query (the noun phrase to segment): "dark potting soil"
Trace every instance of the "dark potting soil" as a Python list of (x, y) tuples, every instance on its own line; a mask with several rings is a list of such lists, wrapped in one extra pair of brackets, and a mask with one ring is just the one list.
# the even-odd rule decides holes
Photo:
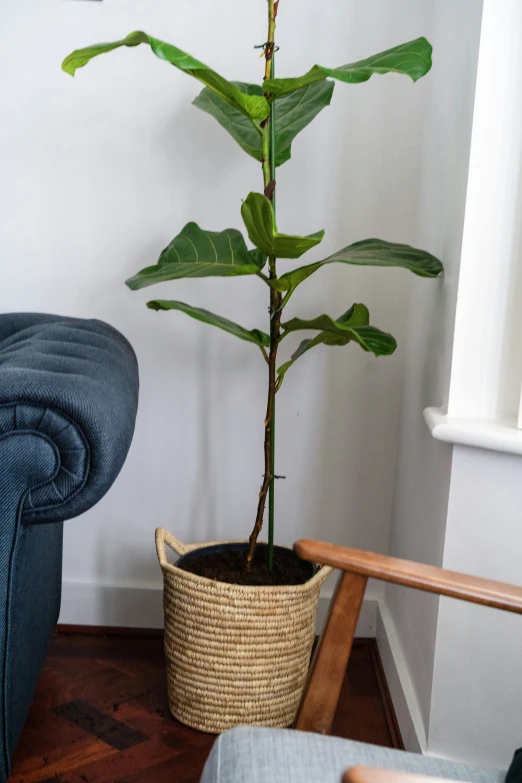
[(242, 585), (262, 586), (277, 585), (294, 585), (303, 584), (309, 580), (313, 574), (311, 564), (300, 559), (293, 551), (277, 548), (274, 553), (274, 563), (273, 570), (269, 572), (267, 557), (267, 547), (258, 545), (255, 552), (253, 561), (249, 571), (245, 569), (246, 552), (233, 551), (205, 554), (188, 558), (179, 565), (180, 568), (189, 572), (218, 581)]

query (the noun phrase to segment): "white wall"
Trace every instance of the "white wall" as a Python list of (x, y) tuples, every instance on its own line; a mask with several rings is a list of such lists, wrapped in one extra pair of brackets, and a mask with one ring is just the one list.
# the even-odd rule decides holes
[[(433, 75), (425, 98), (421, 172), (422, 184), (419, 196), (416, 243), (430, 247), (445, 263), (445, 274), (437, 287), (427, 287), (416, 281), (408, 324), (409, 337), (406, 356), (395, 497), (390, 545), (390, 554), (442, 566), (452, 455), (452, 446), (434, 441), (423, 421), (422, 412), (427, 405), (440, 405), (447, 397), (451, 358), (466, 191), (476, 69), (482, 4), (476, 0), (435, 0), (429, 34), (434, 46)], [(417, 729), (421, 746), (426, 744), (429, 720), (437, 622), (438, 598), (391, 586), (386, 590), (386, 601), (398, 643), (404, 656), (405, 673), (411, 682), (414, 707), (419, 717)]]
[[(139, 27), (178, 44), (232, 78), (259, 80), (263, 68), (252, 46), (265, 40), (265, 1), (229, 0), (225, 19), (220, 5), (210, 0), (174, 4), (168, 0), (106, 0), (99, 2), (19, 0), (0, 5), (0, 48), (3, 113), (0, 128), (0, 242), (3, 264), (0, 310), (39, 310), (106, 319), (131, 339), (139, 358), (142, 386), (136, 436), (124, 470), (110, 494), (83, 518), (66, 525), (63, 622), (146, 624), (160, 623), (159, 572), (153, 548), (153, 528), (162, 524), (187, 541), (246, 536), (251, 528), (262, 470), (265, 367), (256, 349), (177, 314), (154, 314), (143, 306), (150, 297), (169, 296), (215, 310), (248, 326), (264, 326), (266, 290), (260, 282), (251, 279), (184, 281), (133, 294), (122, 285), (126, 277), (156, 260), (159, 252), (189, 219), (213, 230), (240, 225), (240, 199), (262, 182), (258, 164), (244, 155), (212, 120), (189, 105), (199, 86), (152, 56), (144, 47), (99, 58), (71, 79), (60, 71), (61, 58), (75, 47), (117, 38)], [(367, 301), (376, 324), (395, 333), (401, 344), (394, 358), (376, 360), (356, 350), (319, 350), (294, 367), (279, 397), (277, 471), (289, 478), (277, 485), (278, 540), (287, 543), (304, 534), (384, 551), (388, 545), (411, 279), (406, 272), (329, 268), (304, 285), (288, 311), (305, 315), (342, 311), (354, 301)], [(280, 171), (278, 203), (282, 230), (327, 230), (321, 255), (367, 235), (412, 242), (421, 170), (421, 114), (437, 78), (451, 91), (444, 51), (439, 47), (440, 70), (414, 86), (405, 78), (387, 76), (356, 87), (337, 86), (333, 105), (295, 142), (293, 159)], [(286, 0), (280, 6), (278, 73), (300, 73), (316, 60), (337, 65), (427, 33), (432, 0), (338, 0), (318, 15), (316, 0)], [(432, 252), (447, 250), (435, 232), (419, 236)], [(465, 102), (470, 97), (460, 75), (454, 88)], [(450, 106), (466, 115), (455, 95)], [(437, 286), (423, 281), (423, 290)]]
[[(482, 446), (490, 442), (489, 433), (501, 421), (508, 437), (495, 445), (498, 451), (454, 445), (443, 563), (445, 567), (520, 585), (522, 458), (500, 451), (520, 435), (516, 427), (522, 360), (520, 311), (522, 243), (518, 216), (522, 192), (522, 113), (515, 97), (520, 94), (522, 10), (517, 0), (485, 0), (477, 79), (477, 92), (452, 369), (448, 406), (449, 417), (461, 416), (464, 424), (488, 435)], [(437, 629), (428, 748), (430, 752), (505, 768), (509, 763), (522, 731), (520, 660), (522, 626), (517, 616), (441, 599)], [(486, 304), (493, 327), (482, 341), (475, 331), (476, 313), (482, 313)], [(459, 444), (459, 434), (455, 432), (454, 443)]]
[[(517, 436), (516, 421), (522, 362), (520, 338), (520, 264), (522, 245), (517, 209), (522, 191), (520, 131), (522, 114), (515, 98), (520, 92), (520, 56), (521, 6), (516, 0), (485, 0), (480, 40), (469, 179), (467, 183), (462, 248), (464, 194), (480, 11), (475, 3), (438, 3), (438, 18), (447, 17), (446, 52), (461, 78), (447, 80), (447, 104), (442, 108), (434, 81), (433, 113), (425, 112), (430, 128), (438, 138), (438, 146), (426, 144), (420, 230), (436, 231), (447, 246), (446, 273), (437, 312), (421, 293), (416, 293), (417, 345), (408, 354), (391, 548), (394, 553), (484, 577), (520, 585), (522, 459), (503, 452)], [(404, 719), (407, 740), (429, 753), (505, 769), (520, 743), (522, 687), (520, 672), (522, 627), (517, 616), (444, 598), (439, 601), (404, 590), (388, 589), (378, 634)], [(448, 440), (458, 445), (433, 441), (419, 413), (425, 405), (442, 405), (438, 415), (468, 428), (481, 448), (464, 447), (457, 427)], [(497, 442), (489, 433), (503, 423), (507, 436)], [(430, 166), (439, 155), (448, 164), (448, 153), (455, 156), (453, 165)], [(434, 357), (426, 348), (436, 345)], [(500, 451), (487, 450), (489, 442)]]
[[(519, 674), (522, 643), (522, 624), (520, 616), (441, 598), (437, 635), (429, 741), (429, 750), (433, 753), (506, 769), (514, 752), (519, 747), (522, 730), (522, 679)], [(444, 567), (514, 584), (521, 584), (520, 559), (522, 544), (520, 513), (522, 506), (522, 459), (518, 456), (456, 446), (454, 450), (444, 560)]]

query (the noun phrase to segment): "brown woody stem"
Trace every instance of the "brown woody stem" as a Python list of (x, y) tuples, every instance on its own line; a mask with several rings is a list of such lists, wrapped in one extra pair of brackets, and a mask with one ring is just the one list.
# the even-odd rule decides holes
[[(262, 528), (267, 496), (270, 488), (271, 492), (271, 514), (273, 518), (273, 488), (275, 405), (275, 398), (277, 390), (277, 377), (276, 368), (277, 350), (280, 336), (282, 295), (271, 287), (270, 294), (270, 343), (268, 355), (268, 396), (265, 420), (264, 451), (264, 475), (260, 491), (254, 527), (250, 536), (246, 565), (250, 569), (259, 535)], [(271, 113), (270, 123), (262, 126), (263, 175), (265, 194), (275, 205), (274, 150), (272, 127), (274, 117)], [(268, 0), (268, 34), (265, 50), (265, 80), (273, 75), (273, 64), (275, 23), (279, 1)], [(271, 256), (268, 261), (269, 269), (269, 280), (277, 278), (276, 258)], [(272, 554), (269, 554), (269, 565), (271, 566)]]
[[(274, 445), (273, 432), (273, 425), (275, 409), (275, 399), (278, 387), (276, 370), (277, 348), (280, 335), (281, 313), (281, 294), (272, 290), (271, 297), (271, 326), (270, 335), (271, 339), (268, 360), (268, 394), (266, 414), (264, 424), (265, 428), (264, 445), (264, 473), (262, 485), (260, 491), (255, 523), (249, 539), (249, 549), (247, 557), (247, 567), (251, 564), (254, 554), (259, 534), (262, 528), (267, 496), (271, 484), (273, 480), (272, 471), (272, 457)], [(271, 265), (275, 272), (275, 259), (270, 259)]]

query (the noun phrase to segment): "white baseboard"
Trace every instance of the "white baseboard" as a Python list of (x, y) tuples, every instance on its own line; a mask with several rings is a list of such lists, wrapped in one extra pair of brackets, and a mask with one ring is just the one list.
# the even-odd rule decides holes
[[(373, 589), (369, 586), (364, 599), (356, 629), (356, 637), (363, 638), (375, 638), (377, 633), (378, 621), (378, 610), (380, 593), (375, 593)], [(331, 598), (335, 589), (335, 584), (336, 580), (331, 579), (322, 587), (318, 608), (316, 628), (316, 633), (319, 635), (322, 631), (326, 619)]]
[[(163, 628), (162, 586), (156, 585), (137, 587), (130, 585), (67, 581), (62, 584), (62, 602), (59, 623), (67, 625), (96, 626), (159, 629)], [(364, 601), (356, 633), (361, 637), (376, 637), (378, 604), (376, 599), (370, 595)], [(317, 624), (318, 633), (322, 629), (326, 616), (333, 586), (327, 585), (319, 601)]]
[(383, 597), (378, 601), (377, 622), (377, 644), (390, 694), (405, 748), (409, 752), (425, 753), (427, 746), (425, 728), (417, 698), (404, 656), (399, 641), (394, 622)]
[(162, 586), (155, 585), (138, 587), (122, 584), (105, 584), (86, 582), (63, 581), (62, 586), (62, 598), (59, 624), (71, 625), (158, 629), (163, 628)]

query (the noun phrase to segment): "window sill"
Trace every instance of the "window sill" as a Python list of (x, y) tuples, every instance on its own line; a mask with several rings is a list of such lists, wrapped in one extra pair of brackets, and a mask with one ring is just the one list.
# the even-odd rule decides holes
[(449, 417), (442, 408), (429, 407), (424, 410), (424, 417), (433, 437), (438, 440), (455, 444), (486, 449), (507, 453), (522, 455), (522, 430), (518, 429), (515, 421), (495, 419), (496, 420), (457, 418)]

